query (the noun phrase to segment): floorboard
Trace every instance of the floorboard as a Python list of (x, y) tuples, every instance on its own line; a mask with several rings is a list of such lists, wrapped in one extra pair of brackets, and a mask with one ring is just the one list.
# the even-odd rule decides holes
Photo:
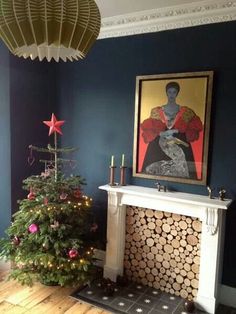
[(36, 283), (31, 287), (23, 286), (13, 280), (7, 281), (6, 282), (7, 272), (0, 272), (0, 313), (15, 314), (89, 314), (109, 314), (109, 312), (104, 311), (88, 304), (76, 301), (76, 300), (70, 297), (70, 295), (76, 288), (64, 287), (57, 286), (55, 287), (45, 286), (40, 283)]

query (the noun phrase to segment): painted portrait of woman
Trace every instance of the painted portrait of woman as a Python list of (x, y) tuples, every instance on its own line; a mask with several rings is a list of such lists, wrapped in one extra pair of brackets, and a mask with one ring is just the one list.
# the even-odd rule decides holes
[[(141, 98), (143, 102), (143, 106), (141, 108), (139, 124), (139, 136), (137, 162), (138, 173), (148, 176), (168, 178), (176, 178), (200, 181), (203, 179), (203, 165), (206, 118), (206, 103), (208, 83), (207, 77), (201, 77), (193, 78), (191, 77), (186, 79), (173, 79), (158, 81), (147, 81), (143, 82)], [(156, 100), (152, 93), (152, 98), (149, 91), (155, 91), (157, 96)], [(163, 95), (159, 97), (161, 89)], [(149, 105), (144, 106), (145, 102)]]
[(204, 128), (200, 119), (193, 110), (187, 107), (179, 105), (176, 101), (180, 88), (179, 84), (173, 80), (166, 85), (167, 103), (160, 107), (156, 107), (152, 109), (150, 117), (142, 122), (141, 126), (143, 139), (145, 143), (148, 143), (148, 146), (142, 168), (142, 171), (148, 173), (148, 174), (174, 176), (196, 179), (196, 169), (191, 144), (191, 142), (198, 140), (200, 131)]

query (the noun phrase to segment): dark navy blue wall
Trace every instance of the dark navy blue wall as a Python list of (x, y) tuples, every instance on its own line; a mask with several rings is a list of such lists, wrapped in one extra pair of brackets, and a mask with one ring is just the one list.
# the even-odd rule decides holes
[(36, 161), (31, 167), (27, 161), (29, 154), (28, 146), (31, 144), (44, 147), (48, 144), (48, 128), (43, 124), (42, 120), (50, 120), (52, 111), (56, 113), (55, 74), (56, 63), (51, 63), (27, 60), (11, 56), (10, 59), (10, 91), (11, 135), (11, 163), (12, 187), (11, 191), (12, 199), (12, 213), (17, 209), (17, 200), (25, 197), (26, 191), (22, 190), (22, 180), (30, 175), (40, 173), (44, 166), (38, 162), (40, 156), (35, 152)]
[(0, 198), (1, 202), (0, 209), (0, 236), (4, 236), (4, 231), (8, 226), (10, 222), (11, 216), (17, 209), (17, 200), (25, 196), (26, 192), (22, 190), (22, 180), (33, 173), (37, 173), (43, 168), (36, 163), (31, 168), (26, 161), (29, 154), (28, 148), (29, 144), (43, 145), (44, 147), (48, 142), (48, 130), (41, 121), (49, 119), (52, 111), (56, 112), (56, 91), (55, 74), (56, 64), (49, 64), (46, 62), (41, 62), (20, 59), (11, 55), (5, 46), (1, 43), (0, 50), (0, 91), (1, 95), (0, 102), (0, 163), (1, 167), (0, 184)]
[(7, 50), (1, 43), (0, 45), (0, 96), (0, 159), (0, 165), (1, 169), (0, 174), (0, 236), (4, 235), (4, 231), (8, 225), (10, 220), (11, 199), (10, 192), (11, 181), (10, 158), (10, 108), (9, 104), (10, 102), (9, 79), (9, 54)]
[[(132, 166), (133, 128), (134, 116), (135, 76), (141, 75), (211, 70), (215, 71), (213, 94), (209, 165), (209, 184), (216, 188), (223, 186), (227, 189), (229, 197), (234, 197), (236, 186), (236, 169), (235, 165), (236, 155), (236, 134), (235, 130), (236, 112), (235, 94), (236, 74), (236, 23), (232, 22), (156, 33), (111, 39), (99, 40), (90, 52), (87, 58), (82, 62), (60, 65), (59, 70), (58, 100), (60, 105), (61, 116), (68, 121), (64, 128), (64, 135), (63, 140), (66, 144), (77, 145), (80, 149), (77, 155), (78, 161), (78, 171), (87, 179), (88, 185), (85, 189), (94, 199), (101, 225), (105, 227), (106, 193), (98, 190), (98, 186), (105, 184), (108, 180), (108, 168), (110, 156), (115, 154), (117, 164), (122, 153), (126, 153), (128, 165)], [(236, 233), (233, 227), (236, 222), (234, 211), (228, 213), (226, 225), (226, 249), (224, 263), (224, 272), (223, 283), (236, 286), (236, 251), (234, 243), (236, 239)], [(169, 187), (182, 191), (206, 194), (206, 188), (198, 186), (168, 183)], [(144, 186), (153, 186), (154, 180), (144, 180), (130, 177), (129, 183)]]

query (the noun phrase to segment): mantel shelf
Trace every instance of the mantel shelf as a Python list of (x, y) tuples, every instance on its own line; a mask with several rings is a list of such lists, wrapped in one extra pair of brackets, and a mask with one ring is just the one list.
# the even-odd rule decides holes
[(119, 193), (124, 194), (143, 197), (153, 199), (167, 201), (176, 202), (184, 204), (190, 204), (199, 206), (203, 206), (209, 208), (227, 209), (233, 200), (227, 199), (223, 201), (216, 198), (211, 199), (207, 196), (188, 193), (177, 192), (173, 191), (169, 192), (165, 192), (159, 191), (155, 188), (151, 188), (131, 185), (123, 186), (117, 186), (113, 187), (109, 185), (104, 185), (99, 187), (99, 189), (109, 192)]

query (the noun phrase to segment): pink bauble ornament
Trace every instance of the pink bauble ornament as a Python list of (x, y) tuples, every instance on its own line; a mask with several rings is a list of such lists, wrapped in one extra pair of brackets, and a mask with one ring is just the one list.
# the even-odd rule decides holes
[(28, 229), (28, 230), (30, 233), (34, 233), (38, 232), (39, 228), (36, 224), (31, 224)]
[(71, 249), (68, 253), (68, 254), (71, 259), (76, 259), (74, 258), (78, 257), (79, 253), (78, 253), (77, 249)]

